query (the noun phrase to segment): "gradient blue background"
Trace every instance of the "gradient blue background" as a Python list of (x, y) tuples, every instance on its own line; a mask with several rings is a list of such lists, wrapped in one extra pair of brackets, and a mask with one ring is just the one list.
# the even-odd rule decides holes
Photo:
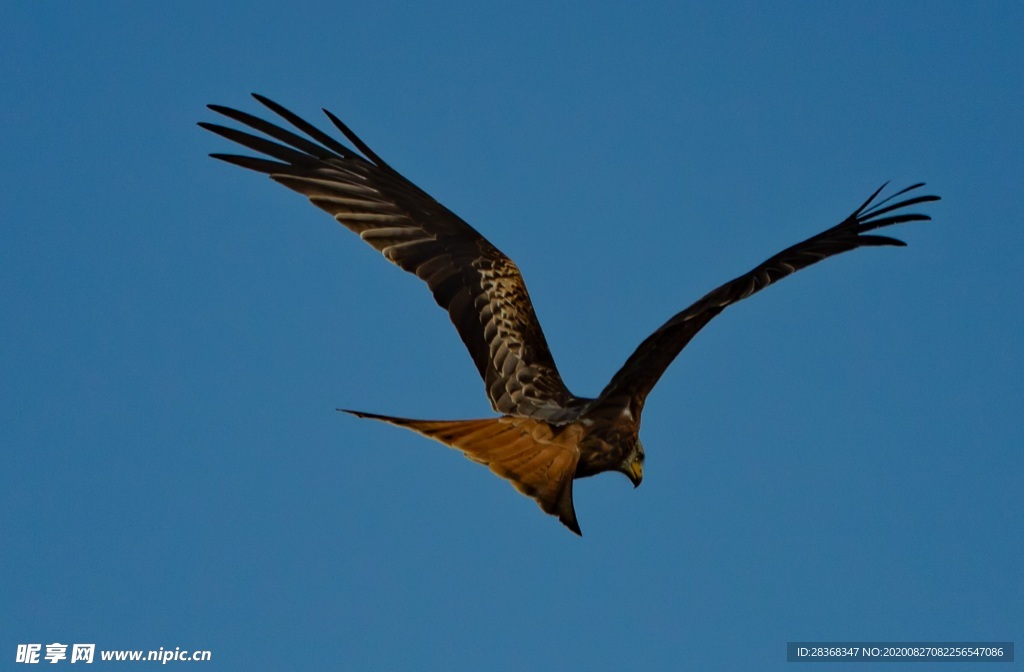
[[(1024, 7), (1019, 3), (681, 3), (425, 3), (374, 1), (305, 3), (4, 3), (0, 8), (0, 220), (0, 669), (12, 668), (17, 643), (94, 642), (98, 648), (209, 648), (214, 663), (171, 666), (181, 669), (588, 670), (634, 669), (787, 670), (785, 644), (793, 640), (1024, 640), (1024, 508), (1021, 191), (1024, 184)], [(585, 536), (580, 540), (478, 465), (412, 434), (334, 412), (340, 406), (418, 417), (460, 418), (490, 415), (480, 382), (452, 327), (422, 287), (299, 197), (259, 176), (206, 158), (230, 144), (195, 127), (209, 101), (259, 111), (247, 92), (261, 91), (321, 124), (321, 105), (339, 114), (385, 158), (476, 227), (520, 264), (563, 377), (577, 394), (594, 395), (645, 335), (700, 295), (784, 247), (839, 221), (885, 179), (900, 187), (922, 179), (945, 200), (923, 207), (936, 221), (894, 230), (909, 248), (858, 251), (805, 271), (720, 316), (690, 345), (651, 396), (643, 419), (648, 475), (640, 490), (614, 474), (577, 483), (576, 505)]]

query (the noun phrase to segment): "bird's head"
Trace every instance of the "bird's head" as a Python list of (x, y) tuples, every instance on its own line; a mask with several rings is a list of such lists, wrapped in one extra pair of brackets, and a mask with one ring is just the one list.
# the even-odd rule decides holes
[(635, 488), (639, 486), (643, 479), (643, 471), (645, 455), (643, 446), (638, 438), (635, 445), (618, 469), (627, 476), (633, 484)]

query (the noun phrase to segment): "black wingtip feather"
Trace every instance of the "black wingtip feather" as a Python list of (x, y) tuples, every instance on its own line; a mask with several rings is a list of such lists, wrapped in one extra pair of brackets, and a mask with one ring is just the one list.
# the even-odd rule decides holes
[(920, 221), (931, 221), (931, 217), (927, 215), (916, 213), (910, 213), (902, 215), (893, 215), (877, 219), (872, 219), (862, 222), (856, 229), (858, 233), (864, 233), (868, 231), (904, 223)]
[(273, 175), (284, 171), (290, 168), (288, 164), (248, 156), (218, 153), (210, 153), (210, 157), (244, 168), (269, 175)]
[(268, 98), (259, 94), (253, 93), (252, 96), (260, 103), (321, 144), (345, 158), (354, 158), (354, 154), (350, 149), (283, 106)]
[(888, 198), (861, 214), (861, 219), (869, 219), (891, 211), (919, 204), (940, 200), (938, 196), (926, 195), (924, 196), (919, 196), (881, 207), (893, 197)]
[(331, 121), (345, 136), (349, 141), (353, 143), (360, 152), (376, 164), (381, 167), (390, 169), (390, 166), (356, 135), (352, 130), (330, 111), (325, 108), (321, 108), (323, 112)]
[(890, 182), (886, 181), (874, 191), (853, 213), (853, 217), (859, 217), (872, 202)]
[(860, 235), (857, 239), (858, 244), (862, 246), (891, 246), (906, 247), (907, 245), (904, 241), (886, 236), (872, 235)]
[(900, 208), (922, 203), (940, 200), (938, 196), (931, 195), (914, 197), (888, 206), (886, 204), (901, 196), (924, 186), (925, 182), (918, 182), (899, 190), (876, 203), (874, 201), (890, 182), (886, 181), (852, 214), (853, 217), (862, 220), (872, 217)]

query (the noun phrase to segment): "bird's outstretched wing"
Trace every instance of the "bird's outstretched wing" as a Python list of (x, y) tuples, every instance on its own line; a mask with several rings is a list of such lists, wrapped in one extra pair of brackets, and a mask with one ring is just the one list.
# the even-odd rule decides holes
[(902, 200), (892, 201), (923, 186), (920, 182), (906, 188), (872, 205), (885, 185), (876, 190), (857, 210), (836, 226), (782, 251), (748, 272), (717, 288), (669, 320), (642, 342), (604, 389), (595, 405), (610, 408), (629, 408), (637, 419), (646, 397), (669, 365), (690, 340), (713, 318), (728, 306), (744, 299), (787, 276), (831, 256), (865, 246), (904, 246), (903, 242), (890, 237), (864, 234), (869, 231), (906, 222), (930, 220), (928, 215), (897, 212), (910, 206), (938, 200), (937, 195), (910, 196)]
[(198, 125), (269, 158), (222, 154), (210, 156), (262, 173), (308, 198), (398, 266), (426, 281), (437, 303), (447, 311), (483, 379), (493, 408), (500, 413), (543, 418), (565, 407), (572, 398), (556, 368), (521, 275), (515, 264), (470, 226), (388, 165), (328, 110), (325, 114), (356, 149), (358, 153), (271, 100), (253, 93), (257, 100), (307, 136), (302, 136), (247, 113), (214, 104), (208, 108), (268, 137), (205, 122)]

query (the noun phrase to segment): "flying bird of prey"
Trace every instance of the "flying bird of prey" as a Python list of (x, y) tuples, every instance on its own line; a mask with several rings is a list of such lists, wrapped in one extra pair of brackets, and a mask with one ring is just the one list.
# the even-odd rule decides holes
[(635, 487), (641, 484), (645, 454), (638, 433), (645, 400), (670, 363), (707, 323), (726, 308), (777, 281), (822, 259), (864, 246), (903, 246), (903, 241), (866, 232), (906, 222), (929, 220), (928, 215), (905, 212), (907, 207), (939, 199), (935, 196), (914, 194), (924, 183), (915, 184), (878, 201), (883, 185), (841, 223), (776, 254), (748, 272), (720, 286), (668, 320), (641, 343), (595, 399), (576, 396), (563, 383), (536, 316), (523, 279), (516, 265), (477, 231), (386, 163), (330, 111), (323, 110), (354, 150), (273, 101), (253, 93), (254, 98), (305, 136), (247, 113), (214, 104), (208, 108), (263, 135), (203, 122), (200, 126), (264, 156), (258, 157), (216, 153), (210, 156), (263, 174), (303, 195), (398, 266), (422, 279), (450, 318), (483, 379), (490, 404), (500, 417), (465, 420), (418, 420), (354, 411), (346, 412), (410, 429), (463, 452), (468, 458), (486, 465), (575, 533), (581, 534), (573, 504), (572, 481), (611, 470), (625, 474)]

